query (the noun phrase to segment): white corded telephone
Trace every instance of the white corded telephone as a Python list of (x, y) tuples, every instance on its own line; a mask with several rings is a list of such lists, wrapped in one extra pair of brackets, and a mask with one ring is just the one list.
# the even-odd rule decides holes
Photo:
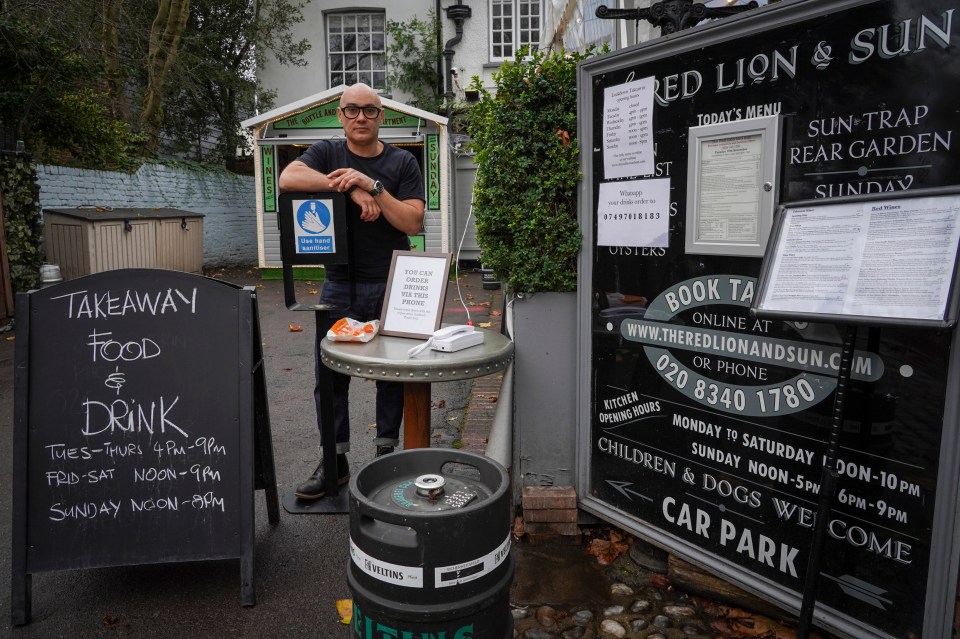
[(433, 333), (432, 337), (435, 341), (445, 339), (452, 338), (458, 335), (475, 332), (474, 327), (470, 325), (450, 325), (439, 329)]
[(428, 348), (444, 352), (455, 352), (476, 345), (480, 344), (484, 341), (482, 332), (477, 330), (471, 325), (450, 325), (437, 330), (426, 342), (408, 350), (408, 356), (413, 357), (417, 355)]

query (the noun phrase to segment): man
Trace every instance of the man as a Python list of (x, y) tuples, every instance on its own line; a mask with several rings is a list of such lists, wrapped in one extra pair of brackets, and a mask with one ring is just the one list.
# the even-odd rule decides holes
[[(410, 250), (408, 235), (419, 233), (423, 222), (425, 198), (420, 168), (411, 153), (381, 142), (378, 136), (383, 117), (382, 103), (375, 90), (360, 82), (347, 88), (342, 95), (337, 115), (345, 134), (345, 140), (325, 140), (315, 143), (297, 160), (290, 163), (279, 176), (280, 191), (338, 191), (347, 193), (348, 213), (352, 239), (349, 265), (326, 266), (326, 279), (318, 302), (345, 309), (331, 314), (331, 323), (345, 316), (362, 321), (379, 319), (394, 250)], [(376, 455), (392, 453), (398, 442), (403, 412), (403, 389), (399, 382), (376, 381)], [(332, 372), (334, 389), (334, 422), (339, 486), (350, 480), (346, 454), (350, 448), (348, 388), (350, 376)], [(327, 493), (322, 458), (314, 473), (296, 488), (295, 495), (301, 499), (318, 499)], [(315, 349), (315, 374), (319, 377), (320, 357), (319, 343), (328, 327), (318, 325)], [(320, 394), (318, 385), (314, 391), (319, 426)]]

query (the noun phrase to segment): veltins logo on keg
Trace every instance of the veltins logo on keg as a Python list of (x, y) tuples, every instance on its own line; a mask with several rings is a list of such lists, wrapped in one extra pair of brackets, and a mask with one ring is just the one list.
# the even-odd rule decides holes
[[(780, 324), (770, 320), (751, 318), (748, 312), (755, 290), (756, 278), (735, 275), (713, 275), (689, 279), (669, 287), (651, 303), (642, 319), (624, 319), (619, 327), (623, 339), (644, 344), (645, 354), (661, 378), (685, 396), (711, 409), (733, 414), (756, 416), (777, 416), (804, 411), (827, 399), (836, 387), (841, 355), (840, 338), (836, 336), (836, 346), (774, 337), (769, 333)], [(871, 382), (880, 379), (884, 369), (882, 360), (875, 354), (857, 350), (854, 355), (852, 379)], [(802, 337), (815, 329), (821, 332), (816, 339), (834, 341), (822, 331), (836, 331), (832, 326), (790, 322), (790, 326)], [(783, 381), (772, 381), (768, 375), (773, 368), (799, 371), (796, 375)], [(759, 383), (732, 384), (714, 379), (712, 375), (726, 379), (732, 376)], [(733, 307), (733, 312), (719, 313), (714, 309), (719, 306)]]
[(294, 202), (295, 216), (294, 230), (296, 253), (301, 254), (335, 253), (334, 226), (332, 212), (332, 201), (312, 199)]

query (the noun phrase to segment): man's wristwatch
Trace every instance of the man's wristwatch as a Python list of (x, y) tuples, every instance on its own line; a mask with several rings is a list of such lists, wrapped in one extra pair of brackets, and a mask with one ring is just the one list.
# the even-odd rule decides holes
[(374, 181), (373, 188), (367, 192), (372, 196), (377, 196), (381, 194), (384, 190), (384, 185), (379, 181)]

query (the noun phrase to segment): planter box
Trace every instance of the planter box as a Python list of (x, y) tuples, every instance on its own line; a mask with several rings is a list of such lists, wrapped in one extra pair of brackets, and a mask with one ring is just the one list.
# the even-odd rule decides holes
[(576, 329), (577, 294), (571, 293), (540, 293), (515, 300), (512, 306), (515, 351), (513, 396), (514, 400), (514, 455), (515, 495), (525, 486), (576, 486), (576, 421), (577, 336)]

